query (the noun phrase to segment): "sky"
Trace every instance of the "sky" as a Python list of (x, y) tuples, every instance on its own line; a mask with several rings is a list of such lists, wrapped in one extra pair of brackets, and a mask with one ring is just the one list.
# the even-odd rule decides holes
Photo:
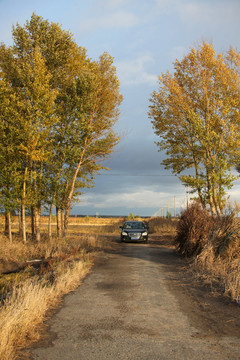
[[(174, 203), (178, 212), (186, 206), (187, 194), (179, 179), (161, 165), (164, 154), (160, 153), (155, 142), (158, 140), (154, 133), (151, 122), (148, 116), (149, 100), (153, 91), (158, 89), (158, 75), (173, 70), (173, 63), (176, 59), (180, 60), (189, 53), (191, 47), (197, 46), (203, 41), (211, 42), (218, 53), (228, 50), (230, 46), (240, 49), (240, 23), (239, 19), (240, 9), (240, 0), (67, 0), (0, 0), (0, 41), (8, 45), (12, 44), (12, 25), (23, 24), (30, 19), (33, 12), (52, 22), (58, 22), (63, 29), (71, 32), (78, 45), (86, 48), (88, 56), (96, 61), (104, 51), (113, 56), (121, 86), (120, 91), (124, 99), (120, 108), (120, 117), (114, 129), (121, 135), (121, 140), (115, 151), (103, 165), (112, 169), (97, 176), (94, 188), (84, 190), (78, 201), (73, 207), (71, 214), (84, 215), (119, 215), (126, 216), (131, 213), (142, 216), (162, 215), (168, 210), (174, 215)], [(232, 190), (228, 193), (231, 201), (240, 201), (240, 180), (237, 180)]]

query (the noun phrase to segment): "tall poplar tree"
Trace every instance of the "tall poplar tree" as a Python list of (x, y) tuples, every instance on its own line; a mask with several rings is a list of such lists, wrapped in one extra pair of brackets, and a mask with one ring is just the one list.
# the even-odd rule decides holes
[[(119, 138), (113, 130), (113, 126), (117, 121), (119, 114), (119, 106), (122, 100), (119, 90), (120, 85), (116, 74), (116, 70), (113, 64), (113, 58), (105, 52), (99, 59), (99, 61), (90, 61), (86, 62), (84, 67), (79, 69), (78, 73), (73, 81), (62, 95), (61, 101), (62, 105), (60, 114), (61, 120), (57, 125), (58, 129), (56, 139), (56, 161), (63, 164), (56, 173), (55, 191), (56, 195), (55, 199), (58, 203), (58, 208), (65, 211), (64, 230), (67, 231), (68, 219), (72, 199), (76, 188), (76, 182), (80, 176), (83, 185), (92, 184), (93, 177), (103, 167), (100, 162), (113, 152), (114, 146), (118, 143)], [(60, 200), (59, 193), (60, 186), (62, 190)]]
[(15, 126), (19, 132), (17, 137), (18, 141), (18, 148), (19, 160), (21, 157), (22, 184), (21, 197), (23, 241), (26, 242), (26, 230), (25, 213), (26, 207), (33, 207), (35, 215), (36, 235), (37, 241), (40, 241), (40, 229), (41, 197), (42, 189), (41, 185), (42, 177), (42, 169), (43, 163), (47, 161), (49, 154), (51, 144), (50, 137), (52, 126), (56, 121), (56, 116), (54, 115), (55, 105), (56, 91), (51, 89), (49, 83), (51, 76), (48, 72), (43, 58), (37, 46), (23, 56), (17, 57), (15, 51), (11, 49), (5, 49), (7, 55), (10, 61), (12, 73), (8, 80), (11, 81), (11, 86), (17, 101), (15, 108), (16, 112)]
[(11, 88), (4, 78), (4, 74), (0, 71), (0, 149), (0, 203), (5, 211), (5, 233), (12, 242), (11, 223), (11, 212), (15, 210), (19, 199), (18, 192), (20, 190), (19, 183), (19, 169), (20, 165), (19, 154), (19, 148), (18, 134), (19, 130), (16, 126), (16, 117), (17, 113), (16, 109), (17, 103), (16, 98)]
[(163, 163), (167, 169), (172, 169), (173, 173), (178, 175), (183, 183), (191, 188), (193, 193), (197, 192), (199, 198), (204, 206), (209, 205), (212, 213), (220, 215), (224, 204), (225, 189), (229, 189), (233, 184), (235, 177), (231, 174), (231, 169), (239, 158), (240, 136), (240, 87), (238, 70), (232, 64), (236, 64), (235, 60), (237, 53), (231, 49), (226, 56), (216, 54), (212, 44), (208, 44), (204, 42), (198, 49), (193, 48), (181, 61), (175, 60), (173, 74), (167, 72), (159, 76), (159, 90), (154, 92), (150, 99), (151, 103), (149, 113), (155, 133), (159, 136), (158, 147), (166, 153), (166, 158)]
[(113, 127), (119, 116), (119, 106), (122, 100), (119, 90), (119, 83), (113, 63), (113, 58), (106, 53), (100, 56), (99, 61), (94, 61), (88, 58), (85, 49), (77, 45), (70, 33), (61, 29), (58, 24), (50, 23), (34, 13), (31, 18), (24, 26), (16, 25), (13, 29), (13, 45), (9, 47), (2, 44), (0, 48), (0, 68), (6, 83), (16, 97), (15, 115), (13, 126), (17, 129), (16, 144), (18, 163), (19, 182), (21, 189), (19, 197), (22, 209), (23, 241), (26, 241), (25, 211), (32, 209), (35, 218), (32, 224), (32, 231), (38, 241), (40, 241), (40, 217), (42, 205), (49, 205), (51, 210), (54, 205), (60, 210), (65, 212), (65, 229), (66, 231), (72, 201), (79, 191), (79, 187), (92, 186), (94, 177), (103, 166), (101, 162), (112, 152), (119, 139), (117, 134), (113, 131)]

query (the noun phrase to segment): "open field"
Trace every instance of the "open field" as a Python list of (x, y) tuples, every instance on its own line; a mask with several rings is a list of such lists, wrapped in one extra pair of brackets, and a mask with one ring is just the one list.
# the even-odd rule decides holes
[[(70, 235), (77, 234), (75, 235), (93, 234), (97, 235), (102, 234), (116, 235), (117, 237), (120, 233), (120, 227), (127, 218), (122, 217), (118, 218), (101, 218), (91, 217), (86, 216), (86, 217), (69, 217), (68, 234)], [(135, 220), (143, 220), (149, 224), (149, 230), (150, 234), (157, 233), (171, 233), (175, 234), (176, 226), (178, 219), (173, 219), (169, 220), (164, 218), (156, 217), (154, 218), (150, 218), (144, 219), (138, 218)], [(48, 217), (41, 217), (41, 231), (43, 239), (46, 238), (48, 230)], [(17, 217), (13, 217), (12, 227), (13, 237), (16, 236), (19, 230)], [(52, 233), (54, 236), (57, 232), (56, 225), (56, 219), (54, 216), (52, 219)], [(4, 217), (0, 215), (0, 232), (4, 232)], [(30, 234), (31, 228), (30, 218), (28, 217), (26, 218), (27, 230)]]
[[(72, 230), (82, 230), (86, 233), (87, 232), (91, 232), (91, 227), (98, 227), (99, 230), (102, 227), (111, 226), (112, 229), (116, 225), (121, 224), (124, 220), (124, 218), (98, 218), (86, 216), (87, 217), (69, 217), (69, 232), (72, 232)], [(41, 229), (42, 233), (47, 232), (48, 226), (48, 217), (41, 216)], [(13, 234), (18, 232), (19, 228), (18, 221), (18, 217), (14, 216), (12, 218), (12, 228)], [(52, 234), (56, 233), (56, 227), (57, 225), (55, 216), (52, 216), (51, 222), (52, 226)], [(26, 217), (26, 221), (27, 231), (31, 232), (31, 221), (30, 217)], [(4, 222), (5, 220), (3, 216), (0, 216), (0, 231), (4, 231)], [(111, 229), (105, 229), (110, 231)]]

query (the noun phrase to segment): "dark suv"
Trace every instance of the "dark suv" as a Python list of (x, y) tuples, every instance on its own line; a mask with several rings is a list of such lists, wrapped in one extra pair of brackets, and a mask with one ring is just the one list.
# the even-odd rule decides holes
[(127, 242), (128, 241), (143, 242), (147, 242), (148, 240), (148, 226), (145, 222), (141, 221), (127, 221), (122, 225), (124, 226), (120, 226), (121, 230), (121, 241)]

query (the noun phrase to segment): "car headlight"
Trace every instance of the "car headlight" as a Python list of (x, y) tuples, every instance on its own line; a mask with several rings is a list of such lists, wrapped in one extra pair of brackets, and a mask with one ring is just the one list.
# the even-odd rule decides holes
[(143, 236), (147, 236), (147, 232), (143, 232), (142, 235)]
[(122, 234), (123, 236), (127, 236), (128, 235), (127, 232), (123, 231)]

